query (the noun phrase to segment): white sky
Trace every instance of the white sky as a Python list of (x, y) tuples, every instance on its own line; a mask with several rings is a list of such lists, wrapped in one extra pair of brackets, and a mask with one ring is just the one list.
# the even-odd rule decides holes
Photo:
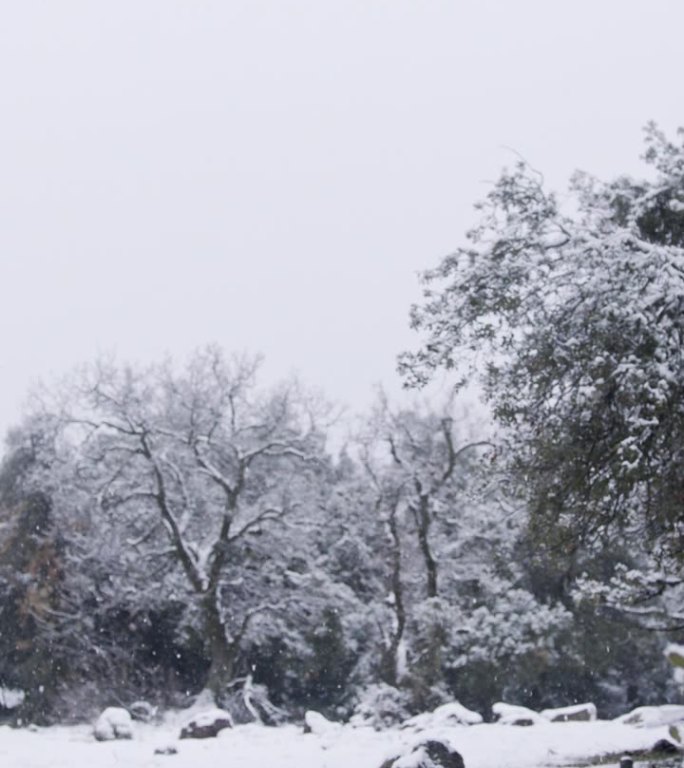
[(115, 2), (0, 0), (0, 431), (16, 420), (29, 385), (110, 350), (125, 359), (149, 360), (169, 353), (181, 357), (197, 345), (216, 341), (228, 350), (264, 352), (267, 377), (278, 378), (296, 370), (308, 383), (357, 409), (368, 404), (377, 381), (396, 392), (395, 355), (415, 341), (407, 323), (409, 304), (420, 296), (415, 275), (458, 245), (474, 216), (472, 206), (516, 148), (557, 187), (578, 167), (603, 176), (640, 169), (641, 126), (653, 118), (669, 131), (683, 123), (684, 3), (679, 0), (572, 0), (450, 0), (291, 0), (119, 0)]

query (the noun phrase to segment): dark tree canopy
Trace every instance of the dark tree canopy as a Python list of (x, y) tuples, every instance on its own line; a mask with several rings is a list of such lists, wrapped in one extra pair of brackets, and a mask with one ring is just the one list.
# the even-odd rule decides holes
[(616, 526), (649, 542), (668, 572), (679, 572), (684, 474), (684, 145), (670, 141), (652, 124), (647, 127), (645, 160), (653, 169), (647, 182), (621, 177), (604, 184), (584, 174), (576, 174), (571, 185), (571, 203), (562, 206), (555, 195), (545, 190), (542, 177), (523, 162), (502, 175), (480, 206), (482, 222), (468, 234), (468, 242), (424, 275), (426, 299), (412, 311), (412, 324), (424, 337), (419, 351), (402, 355), (399, 365), (408, 385), (422, 385), (440, 368), (453, 370), (461, 381), (477, 375), (497, 420), (509, 430), (511, 464), (528, 490), (537, 519), (552, 520), (555, 530), (596, 542), (609, 535)]

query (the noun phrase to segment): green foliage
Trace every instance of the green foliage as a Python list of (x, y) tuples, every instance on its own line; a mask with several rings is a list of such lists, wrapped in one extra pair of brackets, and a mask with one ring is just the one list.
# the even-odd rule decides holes
[(679, 578), (681, 557), (681, 508), (684, 490), (684, 145), (672, 143), (653, 126), (648, 126), (646, 161), (656, 170), (653, 180), (636, 182), (622, 177), (605, 185), (581, 174), (573, 180), (574, 209), (566, 214), (555, 196), (545, 190), (541, 176), (522, 163), (502, 175), (480, 207), (483, 220), (468, 236), (470, 244), (455, 251), (426, 276), (425, 303), (413, 309), (413, 325), (425, 335), (421, 350), (401, 357), (401, 367), (410, 384), (422, 384), (442, 367), (468, 377), (474, 365), (494, 414), (506, 430), (508, 466), (526, 492), (537, 541), (553, 539), (558, 551), (571, 558), (582, 544), (602, 548), (619, 533), (628, 538), (655, 570)]

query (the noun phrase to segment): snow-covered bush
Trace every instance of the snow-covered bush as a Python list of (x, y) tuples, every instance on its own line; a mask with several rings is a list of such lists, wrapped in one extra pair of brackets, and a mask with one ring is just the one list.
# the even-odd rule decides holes
[(505, 585), (501, 583), (502, 591), (492, 596), (486, 603), (463, 615), (459, 625), (458, 648), (462, 649), (461, 653), (450, 660), (450, 665), (454, 668), (462, 667), (472, 662), (513, 663), (515, 658), (543, 648), (551, 648), (559, 632), (571, 624), (572, 617), (569, 611), (561, 605), (547, 606), (541, 603), (528, 591), (519, 589), (505, 589)]
[(408, 719), (411, 714), (411, 695), (406, 692), (385, 684), (374, 684), (358, 692), (356, 698), (356, 703), (350, 723), (355, 726), (368, 726), (379, 729), (396, 725)]

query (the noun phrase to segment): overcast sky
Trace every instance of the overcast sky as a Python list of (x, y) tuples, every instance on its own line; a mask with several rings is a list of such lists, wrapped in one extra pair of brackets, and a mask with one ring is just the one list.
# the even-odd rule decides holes
[(236, 1), (171, 0), (61, 1), (0, 0), (0, 324), (0, 431), (18, 419), (24, 395), (33, 381), (61, 373), (104, 352), (144, 361), (171, 354), (180, 358), (197, 345), (215, 341), (227, 349), (264, 353), (266, 380), (298, 371), (305, 381), (357, 409), (368, 404), (377, 381), (396, 392), (395, 356), (414, 341), (407, 322), (409, 305), (420, 296), (416, 275), (458, 245), (474, 216), (472, 206), (516, 149), (559, 188), (576, 167), (607, 177), (623, 171), (640, 173), (641, 127), (652, 118), (669, 131), (684, 123), (682, 100), (684, 4), (681, 0), (466, 1), (396, 0)]

